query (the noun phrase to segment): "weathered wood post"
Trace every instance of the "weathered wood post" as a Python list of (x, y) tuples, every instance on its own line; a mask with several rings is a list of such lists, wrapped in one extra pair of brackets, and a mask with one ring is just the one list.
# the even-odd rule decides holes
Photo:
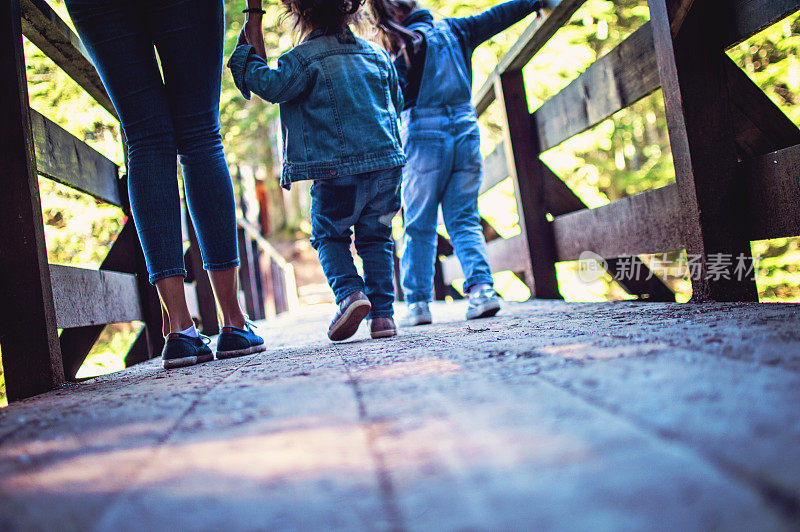
[(9, 0), (0, 4), (0, 131), (0, 174), (4, 191), (0, 196), (0, 323), (0, 344), (8, 400), (13, 401), (45, 392), (61, 385), (64, 379), (46, 247), (30, 118), (19, 5), (18, 0)]
[(736, 172), (737, 156), (723, 42), (723, 26), (717, 22), (718, 8), (715, 2), (687, 2), (683, 0), (649, 0), (655, 47), (680, 200), (684, 242), (688, 255), (699, 257), (701, 266), (698, 277), (692, 280), (693, 301), (758, 301), (755, 281), (748, 279), (738, 280), (735, 275), (723, 276), (709, 274), (709, 261), (721, 257), (735, 261), (740, 257), (750, 257), (751, 253), (745, 225), (744, 187)]
[(286, 283), (286, 278), (284, 270), (278, 262), (274, 258), (270, 257), (271, 280), (274, 297), (275, 310), (276, 314), (280, 314), (289, 310), (288, 297)]
[(511, 71), (501, 75), (495, 82), (495, 96), (504, 109), (505, 148), (509, 171), (515, 186), (515, 193), (520, 216), (519, 223), (527, 242), (527, 246), (533, 277), (532, 295), (537, 298), (548, 299), (561, 299), (555, 269), (556, 255), (555, 244), (551, 225), (546, 218), (545, 181), (545, 167), (539, 156), (538, 133), (532, 125), (529, 112), (523, 76), (521, 71)]
[(252, 263), (253, 259), (249, 238), (244, 228), (239, 227), (237, 230), (238, 238), (238, 244), (240, 259), (240, 267), (239, 271), (240, 289), (244, 292), (245, 306), (246, 311), (250, 317), (255, 319), (258, 313), (256, 307), (256, 285), (253, 267)]
[(262, 252), (257, 242), (254, 238), (250, 243), (251, 247), (251, 252), (253, 273), (253, 277), (255, 282), (254, 289), (256, 300), (256, 313), (252, 319), (260, 320), (266, 318), (266, 295), (264, 292), (264, 286), (265, 282), (264, 271), (262, 264)]

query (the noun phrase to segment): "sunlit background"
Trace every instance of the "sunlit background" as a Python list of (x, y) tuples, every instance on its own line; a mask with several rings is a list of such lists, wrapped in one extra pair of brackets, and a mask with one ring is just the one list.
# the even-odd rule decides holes
[[(586, 132), (543, 154), (544, 161), (592, 208), (633, 194), (668, 184), (675, 180), (660, 90)], [(241, 186), (250, 189), (255, 179), (263, 180), (271, 192), (272, 238), (290, 261), (296, 262), (301, 301), (309, 304), (326, 300), (327, 288), (307, 242), (309, 233), (307, 183), (287, 193), (278, 191), (277, 106), (242, 99), (226, 72), (223, 82), (221, 116), (225, 147), (232, 171), (243, 177)], [(524, 70), (531, 112), (648, 20), (649, 12), (645, 0), (588, 0)], [(124, 221), (120, 210), (43, 178), (40, 183), (49, 262), (98, 268)], [(30, 105), (122, 166), (123, 162), (119, 128), (115, 120), (30, 42), (24, 41)], [(800, 14), (792, 15), (729, 51), (729, 55), (797, 125), (800, 120)], [(800, 302), (800, 238), (784, 238), (752, 243), (753, 256), (762, 257), (757, 281), (761, 302)], [(123, 356), (142, 324), (109, 324), (77, 376), (88, 377), (124, 368)], [(505, 239), (520, 232), (511, 180), (507, 179), (480, 197), (480, 212)], [(559, 288), (568, 301), (603, 301), (630, 297), (608, 278), (589, 284), (579, 281), (575, 263), (558, 264)], [(474, 55), (475, 87), (479, 86), (526, 26), (520, 23), (479, 48)], [(289, 23), (280, 22), (281, 9), (273, 2), (266, 6), (265, 29), (268, 53), (275, 57), (292, 46), (294, 40)], [(424, 3), (440, 16), (466, 16), (496, 4), (498, 0), (447, 1), (433, 0)], [(488, 155), (502, 138), (500, 110), (493, 106), (481, 118), (483, 152)], [(526, 286), (510, 272), (497, 272), (495, 276), (498, 292), (509, 300), (524, 300), (531, 296)], [(226, 54), (232, 51), (240, 25), (242, 0), (226, 0), (227, 14)], [(691, 284), (681, 276), (664, 279), (683, 302), (691, 296)], [(65, 20), (69, 20), (62, 0), (49, 2)], [(401, 235), (400, 222), (396, 220), (396, 237)], [(669, 254), (670, 259), (679, 260), (680, 253)]]

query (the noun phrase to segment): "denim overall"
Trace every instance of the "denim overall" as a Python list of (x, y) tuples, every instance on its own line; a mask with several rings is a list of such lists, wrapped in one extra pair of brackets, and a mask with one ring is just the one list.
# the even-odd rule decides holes
[(444, 222), (466, 279), (464, 291), (479, 283), (493, 284), (477, 203), (483, 173), (477, 117), (470, 100), (471, 87), (469, 70), (457, 39), (446, 21), (439, 21), (424, 30), (427, 42), (426, 61), (416, 106), (403, 112), (401, 118), (401, 135), (408, 160), (403, 172), (402, 201), (405, 219), (405, 248), (401, 261), (403, 290), (408, 303), (431, 301), (436, 249), (438, 208), (441, 204)]

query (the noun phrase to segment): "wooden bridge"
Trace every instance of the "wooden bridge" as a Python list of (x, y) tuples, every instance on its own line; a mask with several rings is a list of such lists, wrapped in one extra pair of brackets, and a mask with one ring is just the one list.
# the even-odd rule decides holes
[[(164, 373), (151, 359), (161, 351), (161, 308), (147, 277), (132, 220), (127, 222), (98, 271), (48, 264), (37, 181), (39, 174), (127, 210), (125, 178), (113, 162), (29, 107), (22, 44), (23, 34), (113, 115), (114, 110), (78, 38), (43, 0), (8, 0), (0, 8), (0, 170), (6, 188), (0, 198), (0, 344), (10, 406), (0, 412), (0, 525), (4, 529), (85, 528), (337, 528), (790, 529), (800, 527), (800, 314), (795, 305), (759, 305), (754, 281), (706, 275), (713, 255), (749, 256), (751, 240), (800, 235), (800, 131), (728, 58), (724, 51), (800, 8), (799, 0), (649, 0), (652, 19), (531, 114), (521, 70), (584, 2), (579, 0), (548, 1), (548, 16), (528, 27), (474, 97), (480, 114), (492, 104), (503, 106), (505, 140), (487, 159), (483, 193), (509, 176), (514, 184), (522, 234), (505, 240), (484, 220), (493, 271), (514, 271), (531, 289), (536, 301), (508, 305), (497, 319), (464, 323), (462, 302), (434, 308), (438, 324), (409, 331), (392, 341), (328, 344), (323, 333), (331, 308), (297, 309), (293, 270), (252, 223), (240, 219), (241, 283), (248, 312), (259, 321), (270, 347), (263, 355)], [(663, 90), (677, 182), (591, 210), (541, 159), (539, 155), (659, 89)], [(638, 302), (573, 304), (560, 302), (554, 263), (575, 260), (589, 250)], [(145, 322), (121, 373), (69, 385), (106, 323)], [(658, 276), (620, 277), (624, 263), (647, 269), (636, 255), (682, 249), (701, 258), (691, 304), (680, 305)], [(217, 333), (216, 310), (188, 217), (187, 287), (197, 295), (197, 318), (206, 334)], [(460, 274), (448, 241), (440, 238), (436, 290), (439, 297), (454, 293), (450, 285)]]

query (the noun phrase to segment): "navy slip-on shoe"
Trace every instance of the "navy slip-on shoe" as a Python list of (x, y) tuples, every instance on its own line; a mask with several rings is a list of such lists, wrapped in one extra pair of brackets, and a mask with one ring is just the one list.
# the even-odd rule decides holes
[(256, 334), (253, 329), (251, 322), (247, 321), (244, 329), (231, 326), (224, 326), (218, 338), (217, 347), (217, 358), (222, 359), (238, 357), (262, 352), (266, 350), (264, 339)]
[(175, 332), (168, 335), (162, 352), (162, 364), (165, 369), (175, 368), (189, 366), (213, 360), (213, 353), (208, 346), (210, 339), (205, 336), (194, 337)]

